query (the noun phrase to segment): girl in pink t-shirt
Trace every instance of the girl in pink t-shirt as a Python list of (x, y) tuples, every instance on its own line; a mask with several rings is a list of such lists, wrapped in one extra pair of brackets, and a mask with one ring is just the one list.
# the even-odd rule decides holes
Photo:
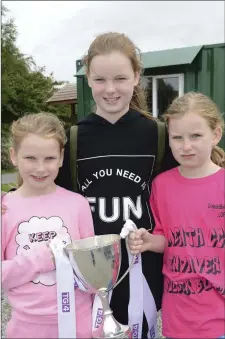
[[(7, 325), (6, 338), (58, 338), (58, 316), (56, 278), (55, 266), (52, 253), (48, 245), (53, 238), (59, 236), (66, 245), (73, 240), (94, 236), (93, 222), (88, 201), (80, 195), (69, 191), (56, 185), (54, 181), (63, 162), (63, 152), (66, 141), (65, 131), (62, 124), (56, 116), (46, 113), (38, 113), (24, 116), (13, 123), (11, 129), (12, 145), (10, 152), (12, 162), (18, 169), (20, 177), (19, 189), (4, 196), (3, 201), (7, 208), (2, 217), (2, 286), (12, 308), (12, 317)], [(76, 338), (92, 338), (91, 322), (92, 312), (92, 295), (76, 288), (75, 298), (76, 318)]]
[(168, 126), (170, 147), (175, 158), (181, 166), (163, 173), (156, 177), (153, 183), (150, 201), (156, 224), (152, 235), (143, 228), (131, 233), (129, 239), (129, 246), (133, 254), (135, 254), (148, 250), (156, 252), (164, 252), (164, 290), (162, 310), (163, 335), (169, 338), (217, 338), (225, 335), (225, 299), (225, 257), (224, 253), (225, 243), (225, 155), (223, 150), (217, 146), (222, 137), (223, 119), (215, 103), (209, 98), (203, 94), (190, 92), (174, 100), (164, 116)]

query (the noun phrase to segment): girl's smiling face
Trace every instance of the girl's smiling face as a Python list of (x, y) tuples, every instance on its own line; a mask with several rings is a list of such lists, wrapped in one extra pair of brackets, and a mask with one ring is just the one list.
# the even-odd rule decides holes
[(126, 113), (129, 109), (131, 99), (133, 95), (134, 87), (138, 85), (140, 75), (134, 73), (131, 62), (124, 54), (115, 51), (111, 53), (102, 55), (95, 56), (92, 60), (90, 66), (90, 70), (88, 76), (88, 83), (92, 90), (92, 94), (97, 107), (96, 113), (106, 119), (113, 115), (117, 119)]
[(10, 150), (11, 159), (14, 166), (18, 167), (18, 170), (23, 181), (23, 188), (26, 190), (27, 194), (46, 194), (50, 192), (54, 189), (55, 185), (54, 181), (58, 174), (59, 169), (62, 165), (63, 159), (63, 151), (60, 151), (60, 147), (59, 143), (56, 139), (52, 138), (45, 138), (32, 134), (28, 134), (21, 142), (16, 152), (12, 147)]

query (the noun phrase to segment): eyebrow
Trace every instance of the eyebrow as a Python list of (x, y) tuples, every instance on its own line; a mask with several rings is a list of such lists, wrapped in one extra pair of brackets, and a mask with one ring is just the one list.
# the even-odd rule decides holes
[[(193, 130), (187, 133), (190, 134), (200, 134), (204, 132), (201, 130)], [(170, 134), (173, 135), (179, 135), (184, 134), (182, 132), (178, 132), (170, 131)]]
[[(127, 77), (127, 75), (123, 74), (118, 74), (114, 77)], [(103, 75), (99, 75), (95, 73), (96, 74), (91, 75), (94, 77), (105, 77)], [(93, 73), (94, 73), (94, 72), (93, 71)]]

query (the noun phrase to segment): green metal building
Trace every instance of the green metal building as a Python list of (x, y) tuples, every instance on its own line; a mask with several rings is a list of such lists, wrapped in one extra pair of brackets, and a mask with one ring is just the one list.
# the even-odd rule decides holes
[[(222, 113), (225, 112), (225, 43), (219, 44), (189, 47), (158, 51), (148, 52), (142, 54), (142, 62), (144, 70), (141, 80), (141, 84), (146, 92), (149, 111), (156, 117), (160, 117), (174, 98), (183, 94), (189, 91), (199, 91), (211, 97), (216, 102)], [(77, 68), (77, 99), (78, 103), (77, 112), (78, 121), (93, 110), (94, 103), (91, 92), (86, 79), (84, 67), (82, 65), (81, 60), (77, 60), (76, 64)], [(224, 139), (221, 144), (224, 148)]]

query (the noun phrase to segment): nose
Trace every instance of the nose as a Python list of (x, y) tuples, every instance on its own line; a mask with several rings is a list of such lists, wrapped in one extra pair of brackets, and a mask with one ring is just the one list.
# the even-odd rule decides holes
[(109, 94), (116, 92), (115, 91), (115, 87), (113, 82), (111, 81), (107, 82), (106, 85), (105, 92)]
[(192, 147), (191, 145), (191, 141), (188, 139), (184, 139), (183, 144), (183, 150), (186, 152), (190, 151)]
[(44, 173), (45, 171), (45, 169), (43, 161), (39, 161), (37, 164), (37, 165), (36, 169), (37, 173)]

